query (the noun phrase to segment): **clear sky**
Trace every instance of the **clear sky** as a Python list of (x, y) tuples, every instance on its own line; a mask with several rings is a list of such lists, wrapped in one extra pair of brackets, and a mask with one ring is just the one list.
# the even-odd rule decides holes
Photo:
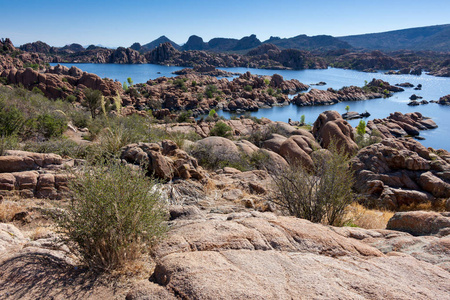
[(255, 33), (262, 42), (271, 36), (292, 37), (301, 34), (313, 35), (326, 34), (336, 36), (359, 34), (450, 23), (450, 0), (379, 0), (375, 1), (349, 0), (313, 0), (309, 1), (279, 0), (274, 1), (264, 0), (251, 1), (243, 0), (224, 0), (220, 1), (206, 0), (137, 0), (131, 1), (101, 0), (0, 0), (0, 37), (9, 37), (16, 46), (29, 42), (40, 40), (54, 46), (62, 46), (72, 43), (78, 43), (83, 45), (100, 44), (113, 47), (122, 46), (130, 46), (133, 42), (147, 43), (163, 35), (180, 44), (185, 43), (191, 34), (201, 36), (206, 42), (215, 37), (241, 38)]

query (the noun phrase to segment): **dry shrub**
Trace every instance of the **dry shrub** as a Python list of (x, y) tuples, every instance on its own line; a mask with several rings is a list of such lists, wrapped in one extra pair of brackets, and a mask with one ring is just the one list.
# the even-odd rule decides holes
[(11, 222), (14, 216), (18, 213), (24, 211), (24, 207), (21, 205), (17, 203), (10, 201), (3, 200), (3, 202), (0, 202), (0, 222)]
[(121, 268), (130, 261), (138, 258), (142, 254), (148, 252), (153, 242), (166, 231), (165, 221), (166, 213), (159, 200), (159, 194), (153, 188), (156, 182), (149, 179), (139, 170), (132, 171), (128, 166), (111, 162), (93, 166), (86, 166), (85, 170), (71, 183), (74, 198), (63, 214), (54, 217), (61, 232), (66, 236), (68, 241), (76, 245), (74, 249), (91, 269), (102, 272), (110, 272)]
[(345, 209), (353, 200), (352, 188), (354, 180), (352, 171), (348, 167), (348, 163), (349, 157), (342, 152), (338, 151), (335, 147), (330, 147), (330, 151), (329, 155), (316, 155), (312, 156), (314, 164), (312, 168), (304, 166), (300, 161), (293, 160), (294, 163), (290, 164), (288, 168), (277, 171), (272, 177), (274, 184), (275, 195), (270, 200), (290, 215), (309, 220), (313, 222), (320, 222), (331, 225), (340, 226), (345, 223)]
[(39, 239), (48, 237), (53, 231), (48, 227), (39, 226), (35, 228), (34, 228), (29, 235), (29, 238), (34, 241)]
[(353, 203), (347, 207), (346, 219), (348, 220), (347, 225), (359, 227), (367, 229), (385, 229), (388, 221), (395, 213), (387, 210), (380, 210), (368, 209), (357, 203)]

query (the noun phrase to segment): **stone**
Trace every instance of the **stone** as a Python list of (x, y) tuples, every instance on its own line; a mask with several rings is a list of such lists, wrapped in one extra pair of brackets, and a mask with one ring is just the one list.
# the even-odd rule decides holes
[(404, 231), (417, 236), (424, 235), (437, 234), (441, 230), (450, 227), (450, 215), (443, 213), (420, 211), (413, 211), (409, 212), (399, 212), (395, 213), (393, 217), (389, 220), (386, 228), (392, 230)]

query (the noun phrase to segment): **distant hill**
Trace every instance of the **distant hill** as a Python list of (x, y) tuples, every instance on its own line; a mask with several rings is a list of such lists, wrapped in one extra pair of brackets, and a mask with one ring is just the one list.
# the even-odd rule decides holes
[(135, 49), (138, 43), (136, 43), (132, 45), (134, 50), (142, 51), (143, 52), (150, 51), (157, 47), (161, 44), (167, 42), (171, 43), (174, 48), (178, 50), (182, 49), (181, 48), (180, 46), (165, 36), (162, 36), (149, 43), (145, 44), (141, 46), (141, 49)]
[(338, 37), (340, 40), (348, 43), (354, 47), (375, 50), (393, 51), (398, 50), (414, 50), (419, 51), (423, 50), (442, 51), (450, 51), (450, 24), (445, 25), (441, 25), (422, 27), (413, 28), (377, 33)]
[(300, 35), (290, 38), (286, 38), (272, 37), (268, 40), (267, 40), (262, 43), (269, 43), (275, 45), (281, 49), (288, 49), (309, 50), (307, 51), (316, 50), (327, 50), (348, 49), (353, 47), (348, 43), (328, 35), (309, 36), (305, 35)]
[(182, 46), (182, 50), (208, 50), (218, 52), (240, 51), (253, 49), (263, 44), (272, 44), (281, 49), (313, 50), (327, 50), (346, 49), (353, 48), (348, 43), (327, 35), (323, 35), (310, 37), (305, 35), (301, 35), (290, 38), (286, 38), (272, 37), (268, 40), (261, 42), (254, 34), (244, 37), (239, 40), (230, 38), (214, 38), (205, 43), (201, 37), (193, 35), (188, 39), (187, 43)]

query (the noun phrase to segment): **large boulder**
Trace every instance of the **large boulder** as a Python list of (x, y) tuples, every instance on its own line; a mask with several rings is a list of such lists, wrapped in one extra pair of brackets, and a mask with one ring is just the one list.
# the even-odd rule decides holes
[(312, 132), (314, 136), (320, 143), (323, 148), (328, 148), (334, 143), (336, 148), (347, 153), (352, 154), (356, 153), (358, 150), (358, 145), (355, 143), (354, 138), (353, 128), (341, 116), (338, 112), (334, 111), (326, 111), (321, 113), (313, 125), (313, 130)]
[[(356, 237), (366, 236), (370, 239), (383, 236), (375, 231), (358, 232), (353, 230), (354, 235), (346, 236), (342, 233), (338, 233), (332, 228), (289, 217), (277, 217), (269, 213), (235, 213), (223, 216), (211, 214), (202, 219), (175, 220), (173, 229), (169, 234), (154, 250), (157, 264), (150, 280), (179, 296), (188, 299), (290, 299), (313, 298), (407, 298), (422, 299), (447, 297), (450, 290), (450, 276), (447, 271), (430, 263), (419, 260), (411, 256), (392, 251), (386, 255), (366, 242), (358, 241)], [(223, 282), (228, 282), (225, 288)]]
[(450, 213), (443, 213), (420, 211), (412, 211), (410, 212), (398, 212), (389, 220), (386, 228), (392, 230), (403, 231), (417, 236), (424, 235), (436, 234), (440, 231), (444, 229), (450, 229)]

